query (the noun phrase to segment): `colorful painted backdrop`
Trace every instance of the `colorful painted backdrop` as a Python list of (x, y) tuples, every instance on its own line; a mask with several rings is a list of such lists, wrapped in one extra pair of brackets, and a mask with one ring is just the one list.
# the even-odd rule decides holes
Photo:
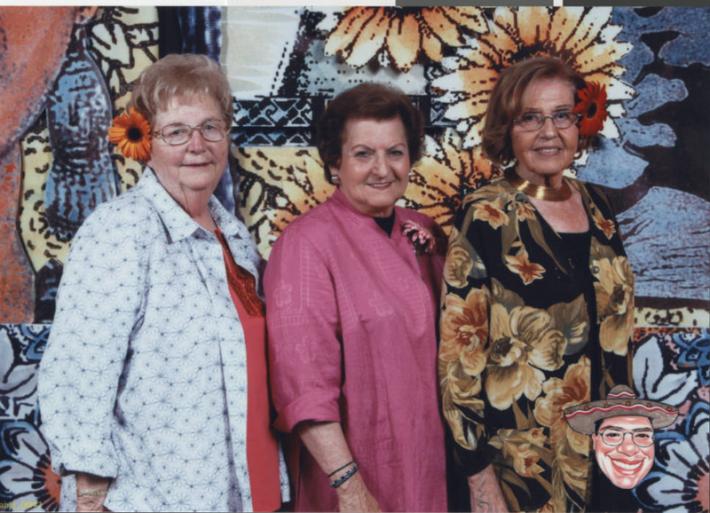
[(168, 52), (200, 52), (222, 61), (234, 92), (233, 157), (218, 190), (219, 197), (246, 220), (265, 259), (284, 226), (332, 193), (313, 145), (312, 125), (331, 96), (366, 79), (400, 86), (424, 112), (427, 122), (426, 155), (417, 165), (403, 202), (432, 216), (446, 228), (463, 195), (493, 177), (491, 166), (480, 154), (480, 129), (490, 89), (502, 67), (531, 55), (552, 54), (567, 60), (587, 78), (607, 85), (610, 112), (599, 146), (579, 159), (569, 173), (607, 188), (615, 206), (637, 280), (635, 384), (640, 395), (680, 406), (683, 416), (659, 438), (656, 467), (635, 493), (646, 511), (710, 511), (710, 457), (708, 447), (710, 381), (710, 194), (707, 115), (710, 110), (710, 49), (705, 38), (710, 22), (709, 8), (564, 8), (530, 7), (485, 9), (473, 7), (400, 8), (160, 8), (86, 7), (28, 8), (0, 7), (0, 239), (0, 510), (56, 510), (60, 480), (50, 472), (48, 448), (38, 428), (41, 421), (36, 399), (36, 373), (51, 327), (56, 291), (73, 234), (94, 207), (135, 185), (142, 167), (116, 153), (104, 137), (113, 116), (125, 107), (132, 82), (146, 65)]

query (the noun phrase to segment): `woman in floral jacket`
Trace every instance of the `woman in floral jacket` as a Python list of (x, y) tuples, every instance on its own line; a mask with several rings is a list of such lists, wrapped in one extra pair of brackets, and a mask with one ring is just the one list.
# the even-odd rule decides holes
[(540, 57), (522, 61), (503, 71), (491, 95), (483, 137), (484, 151), (496, 164), (507, 167), (505, 177), (468, 195), (451, 234), (444, 274), (439, 369), (444, 414), (455, 440), (456, 458), (469, 477), (472, 511), (590, 511), (596, 472), (591, 471), (589, 439), (571, 430), (561, 415), (565, 407), (605, 397), (612, 385), (630, 381), (629, 341), (633, 320), (633, 277), (610, 205), (598, 189), (561, 175), (603, 124), (605, 93), (593, 83), (586, 85), (574, 71), (556, 58)]

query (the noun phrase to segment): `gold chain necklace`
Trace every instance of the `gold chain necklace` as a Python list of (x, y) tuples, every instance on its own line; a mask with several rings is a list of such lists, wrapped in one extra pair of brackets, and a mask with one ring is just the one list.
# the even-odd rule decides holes
[(559, 202), (568, 200), (572, 195), (572, 189), (567, 180), (563, 177), (560, 189), (555, 189), (551, 187), (535, 184), (520, 177), (513, 169), (510, 168), (505, 171), (505, 177), (514, 188), (530, 197), (541, 200), (548, 201)]

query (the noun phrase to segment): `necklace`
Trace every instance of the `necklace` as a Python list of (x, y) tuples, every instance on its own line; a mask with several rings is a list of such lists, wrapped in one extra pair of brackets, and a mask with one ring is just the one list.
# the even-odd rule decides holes
[(537, 199), (546, 201), (559, 202), (567, 200), (572, 196), (572, 189), (567, 180), (563, 178), (560, 189), (555, 189), (551, 187), (535, 184), (520, 177), (514, 170), (509, 168), (505, 172), (505, 177), (514, 188), (530, 197)]

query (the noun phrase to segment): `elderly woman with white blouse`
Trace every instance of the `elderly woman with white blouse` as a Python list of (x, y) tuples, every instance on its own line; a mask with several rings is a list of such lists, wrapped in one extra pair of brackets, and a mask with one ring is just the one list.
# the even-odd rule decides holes
[(63, 476), (62, 509), (136, 511), (275, 511), (288, 491), (285, 469), (270, 422), (266, 368), (264, 307), (257, 293), (259, 256), (245, 226), (222, 207), (212, 194), (227, 166), (232, 99), (227, 80), (218, 65), (203, 55), (169, 55), (145, 69), (132, 93), (130, 116), (117, 143), (125, 153), (140, 157), (143, 149), (148, 164), (136, 188), (97, 208), (76, 233), (59, 289), (56, 316), (39, 375), (40, 408), (55, 470)]

